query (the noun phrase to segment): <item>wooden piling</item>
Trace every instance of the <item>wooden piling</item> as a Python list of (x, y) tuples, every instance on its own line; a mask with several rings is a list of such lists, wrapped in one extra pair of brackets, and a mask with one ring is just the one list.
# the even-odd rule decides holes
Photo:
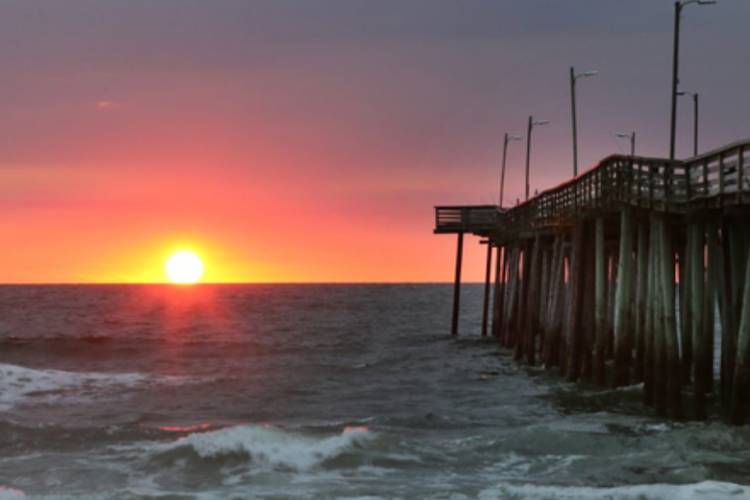
[(595, 315), (596, 329), (595, 344), (594, 367), (594, 378), (596, 383), (600, 386), (606, 385), (605, 361), (607, 342), (607, 313), (606, 284), (607, 276), (606, 269), (604, 223), (603, 217), (599, 216), (595, 222)]
[(492, 263), (493, 249), (491, 242), (487, 242), (484, 288), (482, 325), (481, 334), (482, 338), (487, 336), (490, 289), (490, 279)]
[(689, 280), (685, 284), (691, 288), (689, 305), (686, 299), (686, 306), (689, 306), (689, 312), (685, 315), (687, 324), (691, 332), (693, 352), (693, 376), (695, 399), (695, 419), (706, 419), (706, 395), (709, 390), (713, 367), (708, 364), (709, 358), (709, 352), (712, 348), (711, 341), (708, 337), (703, 317), (704, 309), (705, 274), (704, 263), (705, 259), (704, 248), (704, 226), (701, 221), (691, 223), (688, 229), (689, 250), (688, 254)]
[(732, 390), (732, 381), (734, 373), (734, 362), (736, 350), (736, 336), (734, 309), (732, 302), (733, 293), (732, 288), (733, 282), (730, 249), (729, 227), (725, 222), (716, 233), (720, 235), (716, 257), (718, 299), (721, 321), (721, 357), (720, 380), (720, 396), (722, 411), (725, 417), (729, 414), (730, 397)]
[(648, 282), (648, 228), (646, 223), (642, 221), (638, 225), (637, 235), (636, 272), (635, 326), (635, 348), (634, 381), (639, 382), (643, 380), (644, 374), (645, 337)]
[(548, 312), (550, 290), (551, 256), (551, 250), (548, 248), (549, 244), (545, 242), (541, 252), (541, 271), (539, 297), (539, 316), (538, 333), (540, 336), (540, 356), (542, 360), (544, 359), (541, 355), (541, 350), (544, 344), (544, 337), (546, 317)]
[(674, 418), (681, 418), (682, 414), (681, 399), (681, 391), (682, 371), (679, 354), (679, 349), (676, 325), (675, 302), (674, 288), (675, 284), (675, 263), (671, 229), (663, 216), (660, 216), (660, 259), (661, 297), (661, 310), (663, 321), (662, 327), (663, 331), (664, 347), (666, 352), (662, 362), (666, 361), (666, 402), (670, 415)]
[(644, 381), (644, 404), (656, 407), (659, 399), (656, 380), (657, 364), (657, 337), (659, 330), (659, 312), (657, 296), (659, 290), (657, 277), (658, 269), (656, 256), (658, 247), (658, 225), (652, 215), (649, 225), (649, 241), (647, 263), (647, 280), (646, 313), (644, 328), (644, 371), (643, 375)]
[(616, 286), (618, 277), (617, 273), (619, 265), (619, 255), (618, 248), (613, 246), (610, 250), (608, 268), (609, 275), (607, 285), (607, 344), (606, 355), (607, 359), (614, 359), (614, 349), (615, 345), (614, 332), (615, 304)]
[(563, 302), (563, 320), (561, 326), (559, 340), (557, 348), (558, 352), (558, 364), (561, 374), (567, 374), (568, 368), (568, 355), (570, 331), (572, 323), (572, 266), (573, 242), (565, 246), (565, 252), (563, 261), (564, 267), (564, 278), (562, 302)]
[(502, 327), (502, 334), (501, 339), (504, 346), (509, 347), (512, 333), (510, 330), (515, 308), (517, 283), (518, 265), (518, 247), (514, 244), (510, 249), (510, 254), (508, 259), (506, 272), (507, 278), (504, 294), (504, 309)]
[(500, 338), (500, 327), (502, 315), (502, 304), (504, 280), (503, 274), (505, 266), (505, 246), (498, 245), (496, 249), (494, 283), (492, 325), (491, 329), (492, 335), (496, 338)]
[(705, 225), (706, 231), (705, 254), (706, 277), (702, 316), (704, 333), (707, 350), (704, 353), (707, 358), (705, 362), (708, 372), (705, 380), (708, 385), (706, 389), (709, 394), (715, 392), (714, 375), (715, 326), (717, 299), (717, 276), (718, 270), (713, 262), (718, 260), (714, 257), (718, 250), (715, 243), (711, 235), (716, 233), (716, 225), (709, 222)]
[(625, 208), (621, 211), (619, 260), (615, 301), (615, 336), (617, 340), (615, 364), (615, 387), (629, 384), (629, 374), (632, 356), (631, 305), (632, 299), (631, 295), (632, 271), (632, 216), (629, 209)]
[(575, 226), (573, 233), (572, 255), (570, 269), (570, 315), (566, 343), (566, 377), (569, 382), (577, 381), (580, 375), (581, 351), (582, 344), (581, 339), (581, 332), (583, 297), (583, 255), (585, 222), (578, 221)]
[(689, 261), (691, 251), (695, 251), (691, 247), (690, 241), (691, 235), (691, 226), (689, 223), (687, 233), (684, 244), (678, 246), (678, 281), (679, 315), (680, 319), (679, 332), (682, 372), (682, 384), (689, 384), (691, 379), (693, 364), (693, 344), (691, 323), (692, 309), (692, 287), (688, 285), (691, 282)]
[(529, 273), (527, 300), (527, 315), (525, 333), (525, 346), (527, 362), (530, 365), (534, 365), (536, 360), (536, 339), (538, 331), (539, 323), (541, 268), (542, 239), (537, 232), (532, 244), (531, 256), (529, 262)]
[(593, 357), (596, 338), (596, 301), (595, 292), (596, 264), (595, 260), (596, 248), (594, 235), (595, 229), (595, 221), (586, 222), (586, 235), (584, 239), (583, 260), (582, 264), (583, 296), (581, 326), (582, 343), (581, 354), (581, 369), (580, 376), (582, 380), (592, 381), (594, 377)]
[(458, 334), (459, 309), (460, 305), (460, 297), (461, 277), (462, 265), (463, 245), (464, 233), (460, 231), (457, 236), (457, 246), (455, 270), (452, 319), (451, 334), (453, 336), (457, 336)]
[(524, 338), (527, 309), (527, 291), (529, 284), (529, 273), (530, 269), (529, 262), (530, 255), (529, 248), (529, 242), (525, 241), (521, 256), (521, 261), (518, 300), (518, 311), (513, 328), (514, 332), (514, 359), (519, 361), (523, 358), (524, 350)]
[(545, 341), (543, 357), (545, 366), (550, 367), (555, 366), (559, 366), (559, 349), (560, 337), (562, 326), (562, 318), (564, 314), (564, 297), (565, 293), (564, 272), (564, 236), (557, 236), (553, 245), (552, 268), (552, 274), (550, 278), (549, 304), (545, 320)]

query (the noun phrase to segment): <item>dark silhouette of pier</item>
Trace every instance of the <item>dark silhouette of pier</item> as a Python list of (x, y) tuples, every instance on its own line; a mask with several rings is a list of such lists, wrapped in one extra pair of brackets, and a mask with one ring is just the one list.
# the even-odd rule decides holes
[[(490, 332), (520, 360), (558, 370), (567, 380), (592, 382), (601, 386), (623, 386), (642, 382), (644, 403), (673, 418), (705, 418), (714, 401), (728, 423), (743, 424), (749, 412), (750, 390), (750, 139), (685, 160), (616, 155), (604, 159), (595, 167), (510, 209), (492, 205), (436, 207), (435, 234), (458, 234), (452, 334), (457, 335), (464, 233), (479, 235), (488, 246), (482, 335)], [(720, 336), (719, 375), (714, 374), (714, 341)], [(490, 301), (491, 269), (495, 260), (494, 297)]]

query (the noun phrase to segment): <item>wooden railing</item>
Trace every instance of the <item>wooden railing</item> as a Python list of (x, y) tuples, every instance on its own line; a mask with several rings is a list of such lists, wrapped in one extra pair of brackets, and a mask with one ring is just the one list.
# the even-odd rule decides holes
[(685, 162), (688, 173), (690, 190), (689, 199), (691, 203), (702, 203), (712, 206), (720, 206), (747, 203), (750, 199), (750, 141), (742, 141), (697, 157), (689, 159)]
[(625, 204), (665, 212), (683, 212), (696, 205), (708, 207), (750, 203), (750, 141), (742, 141), (684, 161), (614, 155), (604, 159), (594, 168), (511, 209), (503, 211), (498, 217), (498, 231), (518, 232), (559, 224), (592, 210), (604, 210)]
[(512, 234), (572, 222), (575, 218), (595, 210), (601, 211), (627, 205), (658, 211), (681, 213), (696, 207), (712, 208), (730, 205), (750, 204), (750, 140), (744, 140), (686, 160), (668, 160), (661, 158), (615, 155), (606, 158), (593, 168), (562, 184), (541, 193), (516, 207), (501, 210), (492, 205), (468, 206), (436, 206), (435, 233), (469, 232), (484, 235), (494, 232)]

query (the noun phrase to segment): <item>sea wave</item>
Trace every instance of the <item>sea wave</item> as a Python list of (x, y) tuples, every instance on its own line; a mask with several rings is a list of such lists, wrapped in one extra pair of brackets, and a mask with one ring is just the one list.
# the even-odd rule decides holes
[(294, 433), (268, 426), (242, 425), (212, 431), (193, 433), (167, 444), (157, 445), (152, 452), (157, 456), (173, 456), (187, 452), (202, 459), (219, 459), (232, 456), (250, 460), (254, 465), (264, 467), (298, 471), (309, 470), (326, 462), (363, 446), (374, 438), (374, 434), (364, 427), (345, 428), (340, 434), (325, 436), (313, 436)]
[(685, 484), (647, 484), (612, 487), (554, 486), (545, 486), (526, 484), (504, 484), (483, 490), (478, 495), (479, 500), (505, 500), (521, 498), (528, 500), (586, 500), (590, 499), (625, 500), (660, 500), (664, 499), (679, 500), (720, 500), (729, 499), (734, 500), (750, 498), (750, 487), (732, 483), (715, 481), (704, 481), (699, 483)]
[(140, 373), (75, 372), (51, 369), (36, 369), (10, 364), (0, 363), (0, 411), (8, 411), (20, 403), (32, 401), (48, 402), (63, 398), (88, 399), (102, 396), (103, 392), (115, 393), (120, 390), (132, 388), (145, 383), (179, 383), (190, 382), (186, 377), (164, 376), (157, 376)]

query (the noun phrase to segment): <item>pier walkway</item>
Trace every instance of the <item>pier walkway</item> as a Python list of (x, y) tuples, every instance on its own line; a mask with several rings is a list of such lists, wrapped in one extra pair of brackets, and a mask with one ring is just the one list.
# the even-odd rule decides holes
[[(457, 234), (457, 251), (452, 333), (457, 336), (464, 234), (478, 235), (488, 245), (482, 335), (492, 334), (520, 360), (558, 370), (570, 381), (588, 381), (603, 386), (620, 386), (643, 382), (644, 403), (671, 417), (705, 418), (714, 403), (727, 421), (741, 425), (750, 411), (750, 182), (750, 140), (741, 141), (684, 161), (619, 155), (607, 157), (595, 167), (510, 209), (491, 205), (435, 207), (435, 234)], [(714, 373), (714, 338), (720, 338), (719, 371)], [(490, 301), (490, 280), (494, 255), (494, 297)], [(691, 395), (689, 409), (683, 402)]]

